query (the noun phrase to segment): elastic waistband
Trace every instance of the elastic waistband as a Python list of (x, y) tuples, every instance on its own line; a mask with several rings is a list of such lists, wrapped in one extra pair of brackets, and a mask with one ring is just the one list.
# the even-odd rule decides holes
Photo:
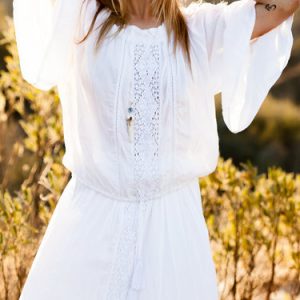
[[(73, 179), (78, 183), (102, 195), (107, 198), (118, 201), (127, 202), (140, 202), (139, 198), (135, 196), (126, 196), (118, 195), (111, 193), (108, 192), (98, 187), (96, 187), (87, 182), (82, 178), (78, 175), (73, 172), (72, 171), (71, 178)], [(197, 184), (198, 186), (199, 182), (197, 177), (194, 178), (190, 179), (189, 179), (176, 184), (173, 184), (161, 189), (159, 193), (150, 196), (144, 197), (144, 201), (150, 201), (159, 199), (172, 193), (176, 191), (178, 191), (190, 185)]]

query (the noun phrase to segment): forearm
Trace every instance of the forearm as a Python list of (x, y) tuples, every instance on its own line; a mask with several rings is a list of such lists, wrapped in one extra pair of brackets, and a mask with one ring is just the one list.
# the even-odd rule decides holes
[(300, 0), (254, 0), (257, 4), (261, 5), (264, 9), (270, 12), (273, 11), (277, 10), (282, 12), (283, 14), (290, 15), (292, 14), (299, 8), (300, 4)]
[(252, 36), (252, 39), (260, 36), (277, 26), (281, 23), (291, 15), (299, 8), (300, 4), (300, 0), (254, 0), (256, 3), (255, 7), (256, 9), (256, 20), (255, 25)]

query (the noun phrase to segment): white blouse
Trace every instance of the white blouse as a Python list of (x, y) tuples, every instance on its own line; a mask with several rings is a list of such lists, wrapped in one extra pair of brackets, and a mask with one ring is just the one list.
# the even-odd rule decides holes
[[(288, 62), (293, 44), (292, 27), (293, 15), (269, 32), (254, 40), (250, 40), (255, 21), (255, 0), (241, 0), (228, 4), (193, 3), (181, 9), (186, 18), (190, 36), (193, 74), (191, 74), (180, 46), (173, 55), (173, 39), (168, 42), (165, 24), (146, 30), (130, 24), (115, 37), (110, 35), (118, 29), (116, 24), (98, 51), (94, 51), (99, 31), (95, 29), (86, 42), (79, 44), (75, 42), (87, 31), (96, 9), (96, 1), (70, 0), (14, 0), (14, 20), (22, 74), (27, 81), (36, 87), (45, 90), (57, 86), (61, 100), (66, 151), (62, 163), (87, 185), (110, 197), (131, 200), (138, 198), (148, 199), (172, 190), (194, 178), (207, 175), (215, 170), (219, 154), (219, 142), (217, 130), (214, 96), (217, 92), (222, 92), (222, 112), (226, 125), (234, 133), (244, 130), (252, 121), (271, 87), (279, 77)], [(103, 9), (96, 22), (96, 28), (108, 15), (108, 11)], [(131, 116), (133, 121), (129, 124), (127, 118)]]

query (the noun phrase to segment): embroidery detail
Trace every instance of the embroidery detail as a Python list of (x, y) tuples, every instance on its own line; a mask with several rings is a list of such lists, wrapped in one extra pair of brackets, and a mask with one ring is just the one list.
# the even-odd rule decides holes
[(137, 209), (138, 205), (135, 201), (131, 203), (126, 203), (124, 210), (124, 217), (123, 221), (121, 225), (122, 227), (119, 241), (118, 242), (116, 255), (112, 272), (112, 275), (108, 291), (107, 300), (121, 300), (126, 299), (129, 282), (130, 277), (132, 272), (134, 259), (135, 249), (137, 221)]
[(137, 189), (137, 197), (146, 201), (148, 196), (150, 197), (159, 192), (159, 164), (158, 160), (159, 144), (159, 118), (160, 106), (159, 77), (159, 49), (158, 45), (152, 45), (148, 46), (143, 44), (137, 44), (135, 48), (134, 57), (134, 98), (133, 107), (134, 119), (133, 123), (134, 129), (134, 167), (135, 185)]
[(160, 190), (159, 149), (159, 130), (160, 108), (160, 60), (159, 45), (139, 43), (135, 45), (134, 49), (133, 88), (133, 97), (129, 112), (133, 119), (127, 119), (128, 132), (131, 135), (130, 140), (133, 144), (133, 171), (135, 186), (135, 190), (136, 202), (126, 204), (123, 227), (117, 250), (117, 254), (108, 292), (107, 300), (120, 300), (127, 299), (132, 279), (132, 273), (136, 256), (136, 250), (141, 251), (141, 246), (143, 241), (144, 225), (144, 221), (146, 214), (151, 207), (152, 201), (148, 201), (154, 194), (158, 194)]

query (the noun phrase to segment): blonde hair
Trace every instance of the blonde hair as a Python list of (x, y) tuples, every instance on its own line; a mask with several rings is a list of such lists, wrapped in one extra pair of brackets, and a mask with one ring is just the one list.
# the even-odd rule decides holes
[[(174, 51), (178, 44), (182, 47), (189, 64), (191, 67), (190, 49), (190, 45), (187, 24), (179, 6), (184, 5), (178, 0), (152, 0), (151, 5), (154, 16), (160, 23), (164, 22), (169, 40), (172, 32), (174, 35)], [(86, 40), (93, 30), (98, 16), (103, 9), (108, 9), (110, 13), (108, 17), (101, 26), (97, 41), (96, 47), (99, 47), (103, 39), (112, 27), (113, 25), (117, 25), (118, 29), (117, 33), (121, 31), (125, 27), (128, 22), (128, 7), (127, 0), (92, 0), (97, 2), (97, 9), (89, 27), (88, 31), (80, 41), (80, 43)], [(87, 2), (91, 0), (83, 0)]]

